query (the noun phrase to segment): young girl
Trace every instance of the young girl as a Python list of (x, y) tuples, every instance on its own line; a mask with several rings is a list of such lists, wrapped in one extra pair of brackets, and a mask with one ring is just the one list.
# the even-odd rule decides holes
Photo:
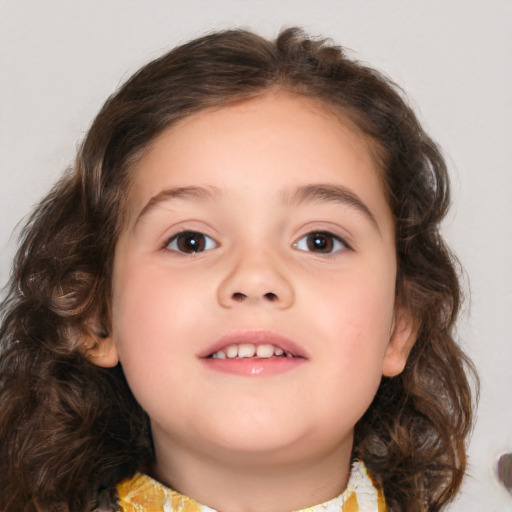
[(272, 42), (245, 31), (220, 32), (189, 42), (145, 66), (106, 102), (89, 131), (74, 166), (39, 205), (25, 229), (3, 309), (0, 397), (0, 508), (2, 512), (115, 510), (259, 512), (318, 511), (438, 511), (453, 498), (461, 483), (466, 464), (465, 441), (472, 419), (470, 390), (464, 367), (472, 367), (451, 336), (461, 297), (454, 262), (438, 231), (449, 202), (447, 170), (437, 147), (424, 132), (396, 86), (375, 71), (347, 58), (340, 48), (289, 29)]

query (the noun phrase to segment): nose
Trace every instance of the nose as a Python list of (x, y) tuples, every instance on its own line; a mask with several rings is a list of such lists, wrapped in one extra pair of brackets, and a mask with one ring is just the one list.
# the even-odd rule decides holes
[(294, 289), (286, 273), (283, 263), (274, 255), (251, 251), (247, 251), (237, 257), (236, 261), (232, 262), (226, 276), (221, 282), (218, 288), (218, 298), (220, 305), (226, 308), (235, 307), (241, 303), (271, 305), (279, 309), (289, 308), (294, 303), (295, 295)]

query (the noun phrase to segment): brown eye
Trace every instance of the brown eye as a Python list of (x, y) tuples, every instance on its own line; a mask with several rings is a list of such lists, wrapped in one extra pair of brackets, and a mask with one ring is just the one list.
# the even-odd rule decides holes
[(199, 232), (186, 231), (178, 234), (171, 238), (166, 245), (167, 249), (181, 253), (188, 254), (193, 254), (216, 248), (217, 246), (216, 242), (211, 238)]
[(328, 232), (313, 232), (304, 236), (297, 242), (293, 245), (296, 249), (304, 251), (326, 254), (338, 252), (346, 248), (346, 244), (338, 237)]

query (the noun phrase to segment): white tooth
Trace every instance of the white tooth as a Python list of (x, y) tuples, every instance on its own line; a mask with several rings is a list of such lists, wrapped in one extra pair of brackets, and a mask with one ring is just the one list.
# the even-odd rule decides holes
[(238, 346), (236, 345), (229, 345), (226, 350), (226, 354), (228, 358), (236, 358), (238, 354)]
[(226, 358), (226, 354), (222, 351), (217, 351), (213, 356), (213, 357), (221, 359), (225, 359)]
[(287, 358), (292, 358), (293, 357), (292, 354), (288, 353), (286, 355)]
[(243, 358), (248, 358), (253, 357), (256, 351), (255, 345), (251, 344), (240, 344), (238, 347), (238, 357)]
[(273, 345), (268, 344), (264, 344), (262, 345), (258, 345), (257, 348), (256, 353), (259, 358), (271, 358), (274, 354), (274, 349)]
[(282, 356), (284, 352), (283, 351), (283, 350), (277, 347), (275, 347), (274, 350), (274, 355), (278, 356)]

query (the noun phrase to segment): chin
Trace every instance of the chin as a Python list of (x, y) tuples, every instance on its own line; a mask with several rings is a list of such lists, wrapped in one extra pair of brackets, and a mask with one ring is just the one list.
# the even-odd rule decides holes
[(225, 420), (222, 424), (213, 425), (207, 429), (202, 429), (201, 436), (206, 442), (220, 450), (247, 456), (269, 455), (273, 453), (285, 453), (289, 451), (293, 454), (308, 436), (308, 430), (297, 425), (286, 426), (276, 421), (255, 421), (251, 423), (250, 419), (245, 418), (241, 421)]

